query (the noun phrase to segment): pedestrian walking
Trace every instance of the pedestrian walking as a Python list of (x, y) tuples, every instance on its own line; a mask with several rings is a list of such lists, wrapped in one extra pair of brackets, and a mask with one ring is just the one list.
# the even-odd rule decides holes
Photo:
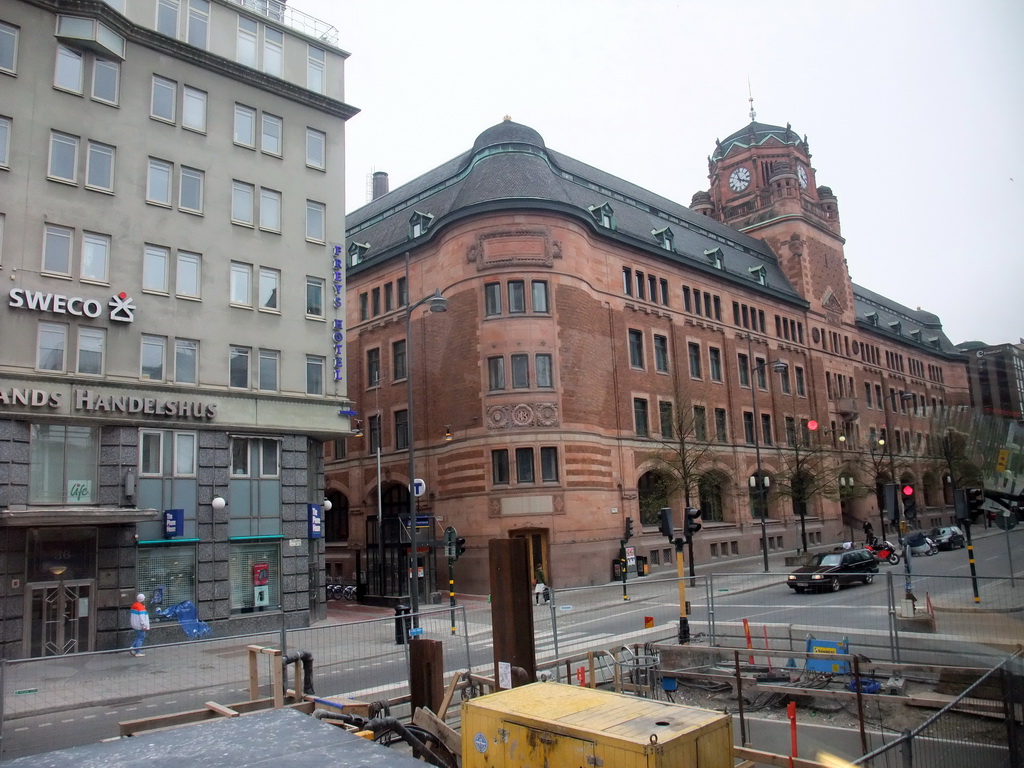
[(542, 596), (545, 603), (549, 601), (550, 593), (546, 583), (544, 572), (541, 565), (537, 565), (535, 569), (534, 590), (535, 604), (539, 604)]
[(145, 655), (141, 650), (147, 633), (150, 628), (150, 620), (145, 606), (146, 594), (139, 593), (135, 602), (131, 607), (131, 626), (135, 633), (135, 637), (129, 650), (131, 655), (137, 657), (141, 657)]
[(865, 538), (865, 542), (870, 545), (873, 545), (875, 542), (875, 538), (873, 532), (873, 527), (870, 521), (866, 520), (863, 526), (863, 530)]

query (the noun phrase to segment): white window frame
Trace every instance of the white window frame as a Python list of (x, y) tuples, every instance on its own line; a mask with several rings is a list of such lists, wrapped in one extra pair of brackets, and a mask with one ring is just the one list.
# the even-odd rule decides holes
[[(76, 373), (80, 375), (95, 376), (102, 376), (104, 372), (106, 330), (102, 328), (97, 328), (78, 326), (78, 345), (76, 363)], [(83, 352), (95, 353), (98, 357), (98, 370), (86, 370), (83, 364)]]
[[(207, 132), (207, 120), (208, 98), (207, 92), (188, 85), (183, 85), (182, 128), (204, 134)], [(194, 110), (198, 108), (201, 120), (190, 119), (190, 104)]]
[[(100, 103), (117, 106), (119, 102), (120, 68), (120, 62), (110, 59), (96, 58), (93, 60), (90, 95), (91, 99)], [(109, 68), (113, 73), (113, 97), (110, 99), (98, 94), (97, 89), (98, 75), (104, 68)]]
[[(305, 304), (307, 317), (322, 319), (325, 317), (325, 300), (326, 294), (325, 279), (312, 276), (306, 276), (306, 302)], [(319, 298), (320, 312), (311, 312), (309, 298), (310, 287), (319, 292)]]
[[(174, 380), (176, 384), (194, 385), (198, 385), (199, 363), (199, 341), (191, 339), (175, 338), (175, 357)], [(182, 352), (191, 350), (192, 355), (194, 377), (190, 380), (182, 378), (179, 371), (182, 357)]]
[[(79, 137), (61, 132), (51, 130), (49, 148), (47, 174), (47, 178), (54, 181), (76, 184), (77, 180), (78, 153), (80, 141)], [(61, 147), (60, 164), (68, 160), (65, 154), (67, 146), (71, 148), (70, 167), (70, 176), (60, 175), (55, 168), (55, 155)]]
[[(202, 259), (201, 254), (179, 250), (176, 257), (175, 286), (175, 293), (177, 297), (192, 299), (201, 299), (202, 271)], [(194, 285), (194, 290), (190, 290), (191, 286), (183, 286), (183, 276), (189, 276)]]
[[(229, 303), (234, 306), (252, 307), (252, 278), (253, 268), (251, 264), (239, 262), (231, 262), (230, 271)], [(236, 293), (236, 289), (244, 288), (244, 296), (240, 293)]]
[(324, 357), (313, 355), (306, 355), (306, 394), (309, 395), (321, 396), (325, 394), (324, 379), (324, 372), (326, 368), (326, 362)]
[[(46, 224), (44, 230), (42, 261), (42, 273), (53, 275), (71, 276), (72, 257), (74, 240), (74, 229), (54, 224)], [(61, 249), (62, 253), (58, 254), (67, 265), (63, 268), (55, 269), (52, 264), (48, 263), (48, 257), (51, 253), (50, 245), (57, 242), (63, 243)], [(56, 240), (59, 236), (60, 240)]]
[[(140, 359), (139, 376), (140, 380), (147, 381), (161, 382), (166, 380), (166, 353), (167, 341), (166, 337), (147, 334), (142, 334), (140, 341)], [(159, 351), (160, 356), (159, 371), (159, 377), (153, 377), (146, 374), (146, 355), (147, 349)]]
[[(156, 120), (174, 125), (176, 118), (177, 92), (177, 82), (161, 76), (153, 74), (151, 89), (150, 118)], [(160, 92), (170, 92), (170, 115), (160, 114), (157, 110), (158, 103), (157, 98), (158, 88), (163, 90)]]
[[(251, 388), (251, 348), (237, 345), (229, 345), (228, 387), (232, 389), (243, 389), (247, 390)], [(237, 385), (232, 382), (232, 361), (237, 358), (245, 360), (245, 373), (246, 383), (243, 385)]]
[[(170, 208), (172, 204), (173, 163), (157, 158), (149, 157), (148, 161), (146, 191), (146, 203)], [(154, 197), (154, 171), (163, 174), (167, 180), (159, 191), (162, 197)]]
[[(158, 0), (154, 25), (154, 29), (161, 34), (177, 39), (180, 33), (180, 4), (179, 0)], [(170, 33), (165, 29), (161, 29), (161, 9), (168, 9), (173, 15), (173, 29)]]
[(259, 32), (260, 26), (258, 22), (244, 15), (239, 14), (237, 28), (235, 62), (257, 70), (259, 63)]
[[(163, 475), (163, 448), (165, 432), (161, 430), (141, 429), (139, 439), (139, 477), (159, 477)], [(146, 461), (147, 457), (151, 458), (150, 462)], [(155, 463), (155, 468), (149, 465)]]
[[(261, 348), (258, 352), (258, 377), (257, 390), (267, 392), (276, 392), (280, 390), (280, 352), (276, 350), (265, 349)], [(272, 371), (268, 368), (266, 373), (272, 373), (273, 378), (272, 382), (265, 382), (265, 375), (264, 364), (272, 365)]]
[[(87, 144), (86, 174), (85, 183), (86, 188), (104, 192), (113, 192), (116, 154), (116, 147), (89, 140)], [(92, 175), (97, 166), (95, 162), (97, 157), (105, 157), (109, 158), (106, 168), (105, 179), (95, 180)]]
[[(321, 243), (326, 242), (326, 204), (307, 199), (306, 204), (306, 240)], [(316, 223), (315, 218), (311, 218), (311, 213), (319, 217), (319, 232), (315, 232), (311, 231), (311, 225)]]
[[(179, 181), (178, 210), (202, 215), (204, 207), (204, 188), (205, 172), (199, 169), (179, 165)], [(190, 200), (187, 205), (185, 199), (187, 190), (190, 196), (193, 191), (198, 193), (197, 207), (192, 205)]]
[[(326, 160), (327, 138), (325, 132), (313, 128), (307, 127), (306, 132), (306, 166), (320, 170), (326, 170)], [(319, 152), (310, 152), (319, 143)]]
[[(283, 118), (272, 114), (263, 113), (261, 121), (261, 151), (267, 154), (279, 157), (283, 155)], [(268, 148), (268, 135), (270, 136), (272, 140), (276, 140), (276, 148)], [(276, 138), (273, 133), (268, 133), (268, 125), (272, 126), (276, 125), (277, 129)]]
[(281, 233), (282, 208), (282, 194), (278, 191), (261, 187), (260, 192), (259, 228), (262, 230)]
[(238, 103), (234, 104), (233, 141), (235, 145), (252, 149), (256, 148), (257, 109)]
[[(80, 277), (81, 281), (107, 283), (109, 280), (109, 271), (111, 244), (111, 236), (103, 234), (85, 231), (82, 236), (80, 263)], [(99, 269), (95, 268), (97, 258), (99, 262)]]
[[(172, 436), (173, 445), (172, 462), (172, 473), (174, 477), (192, 477), (196, 476), (198, 440), (195, 432), (183, 432), (173, 431)], [(183, 446), (188, 450), (187, 454), (182, 452)], [(182, 460), (187, 456), (187, 460)]]
[[(10, 40), (10, 56), (0, 60), (0, 72), (8, 73), (13, 75), (17, 73), (18, 54), (18, 48), (20, 28), (1, 22), (0, 23), (0, 40)], [(5, 50), (5, 46), (0, 43), (0, 51)]]
[[(254, 185), (236, 180), (232, 181), (231, 223), (252, 227), (254, 224), (254, 200), (255, 190)], [(247, 202), (239, 195), (245, 195), (248, 199), (247, 205), (243, 205), (247, 210), (241, 210), (239, 205)]]
[[(188, 0), (186, 40), (189, 44), (204, 50), (208, 50), (209, 40), (210, 14), (210, 0)], [(199, 40), (198, 36), (193, 36), (193, 21), (202, 24), (203, 39)]]
[[(64, 372), (66, 367), (68, 332), (68, 326), (62, 323), (40, 322), (37, 331), (36, 356), (36, 369), (42, 371)], [(60, 356), (59, 367), (43, 367), (42, 353), (43, 349), (42, 344), (44, 331), (60, 337)]]
[(0, 168), (9, 168), (11, 135), (13, 131), (13, 122), (11, 118), (0, 115)]
[(326, 51), (318, 47), (311, 45), (307, 45), (307, 89), (315, 93), (322, 94), (326, 94)]
[[(57, 44), (53, 84), (56, 89), (79, 95), (83, 94), (85, 59), (84, 54), (62, 44)], [(75, 75), (74, 71), (68, 70), (62, 73), (62, 61), (77, 69), (77, 84), (72, 84), (69, 77), (66, 81), (64, 75)]]
[[(170, 257), (170, 250), (165, 247), (146, 243), (144, 250), (143, 271), (143, 291), (168, 294), (168, 277)], [(153, 278), (159, 276), (159, 286), (153, 284)], [(153, 271), (159, 269), (159, 274)]]
[(269, 26), (264, 26), (263, 55), (263, 71), (271, 76), (282, 78), (284, 67), (284, 56), (283, 52), (284, 42), (284, 32)]
[(259, 310), (269, 312), (281, 312), (281, 274), (280, 270), (261, 267), (259, 271)]

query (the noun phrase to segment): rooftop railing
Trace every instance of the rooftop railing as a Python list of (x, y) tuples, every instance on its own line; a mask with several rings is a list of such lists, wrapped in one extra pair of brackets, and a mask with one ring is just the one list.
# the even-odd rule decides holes
[(283, 0), (232, 0), (237, 4), (256, 13), (283, 24), (303, 34), (321, 41), (332, 46), (338, 47), (339, 32), (334, 26), (288, 6)]

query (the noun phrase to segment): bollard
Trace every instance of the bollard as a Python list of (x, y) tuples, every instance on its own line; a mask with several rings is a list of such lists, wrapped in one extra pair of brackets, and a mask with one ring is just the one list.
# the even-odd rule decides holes
[(407, 643), (408, 634), (411, 627), (410, 607), (403, 604), (399, 604), (395, 606), (395, 641), (396, 645), (403, 645)]

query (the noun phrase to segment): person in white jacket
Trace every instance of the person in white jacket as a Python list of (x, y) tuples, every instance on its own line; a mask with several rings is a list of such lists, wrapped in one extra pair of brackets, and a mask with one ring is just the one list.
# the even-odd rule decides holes
[(136, 601), (131, 607), (131, 615), (130, 619), (132, 629), (135, 630), (135, 637), (129, 650), (130, 654), (136, 657), (145, 656), (141, 649), (145, 639), (146, 633), (150, 628), (150, 623), (148, 613), (145, 606), (146, 595), (139, 593)]

